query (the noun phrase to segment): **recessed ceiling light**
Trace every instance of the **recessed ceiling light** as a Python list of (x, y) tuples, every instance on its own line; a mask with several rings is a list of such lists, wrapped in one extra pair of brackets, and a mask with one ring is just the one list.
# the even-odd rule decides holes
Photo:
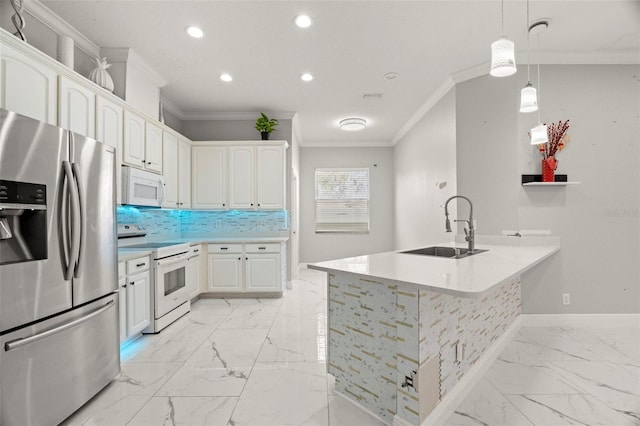
[(185, 30), (191, 37), (196, 38), (202, 38), (204, 34), (202, 30), (198, 27), (194, 26), (189, 26), (185, 28)]
[(221, 74), (219, 78), (223, 81), (226, 82), (231, 82), (233, 80), (232, 75), (224, 73), (226, 74)]
[(387, 80), (394, 80), (398, 78), (399, 76), (399, 74), (395, 72), (390, 72), (385, 74), (384, 75), (384, 79)]
[(303, 81), (308, 82), (312, 81), (314, 77), (310, 74), (309, 73), (305, 73), (301, 75), (300, 78)]
[(301, 28), (308, 28), (311, 24), (312, 22), (310, 17), (306, 15), (299, 15), (294, 18), (294, 21), (295, 25)]
[(365, 128), (367, 123), (365, 119), (352, 117), (354, 118), (348, 118), (344, 119), (339, 122), (339, 126), (342, 130), (349, 131), (356, 131), (361, 130)]

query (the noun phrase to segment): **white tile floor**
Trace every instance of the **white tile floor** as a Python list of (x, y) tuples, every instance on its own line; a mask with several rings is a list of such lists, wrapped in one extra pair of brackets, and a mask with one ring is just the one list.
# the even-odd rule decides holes
[[(282, 299), (202, 299), (194, 304), (190, 313), (157, 335), (142, 337), (122, 351), (122, 374), (85, 406), (65, 421), (64, 425), (114, 426), (119, 425), (240, 425), (277, 426), (292, 425), (377, 426), (381, 423), (333, 393), (332, 381), (325, 369), (326, 325), (325, 275), (305, 268)], [(640, 354), (639, 329), (607, 331), (529, 328), (522, 330), (476, 387), (447, 421), (445, 425), (538, 425), (640, 425)]]

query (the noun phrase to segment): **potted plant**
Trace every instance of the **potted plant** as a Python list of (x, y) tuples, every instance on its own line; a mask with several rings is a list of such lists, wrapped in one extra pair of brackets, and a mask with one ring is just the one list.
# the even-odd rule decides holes
[(277, 119), (269, 119), (265, 114), (261, 112), (261, 116), (256, 121), (255, 127), (261, 134), (262, 140), (269, 140), (269, 133), (275, 130), (276, 127), (279, 123)]

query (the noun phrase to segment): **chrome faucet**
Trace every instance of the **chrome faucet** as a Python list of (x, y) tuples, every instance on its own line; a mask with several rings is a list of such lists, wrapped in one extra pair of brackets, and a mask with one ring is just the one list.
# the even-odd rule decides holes
[(468, 248), (469, 254), (473, 254), (475, 249), (475, 245), (474, 241), (475, 235), (475, 230), (473, 222), (473, 205), (470, 199), (464, 196), (456, 195), (451, 197), (446, 201), (445, 206), (445, 214), (446, 220), (445, 224), (446, 228), (446, 232), (452, 232), (449, 218), (448, 207), (448, 203), (452, 200), (456, 198), (461, 198), (465, 200), (469, 203), (470, 207), (470, 212), (468, 220), (454, 220), (454, 222), (467, 222), (468, 226), (468, 231), (466, 227), (464, 229), (465, 235), (465, 239), (468, 243)]

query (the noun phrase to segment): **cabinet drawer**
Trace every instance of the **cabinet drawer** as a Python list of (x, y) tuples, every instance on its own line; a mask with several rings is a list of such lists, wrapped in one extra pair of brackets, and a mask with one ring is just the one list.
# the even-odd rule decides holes
[(127, 261), (127, 274), (130, 275), (142, 271), (149, 269), (149, 257), (145, 256)]
[(208, 244), (208, 254), (219, 253), (242, 253), (242, 244)]
[(194, 245), (190, 247), (190, 257), (198, 256), (201, 254), (202, 250), (202, 245), (198, 244), (199, 245)]
[(251, 243), (249, 244), (245, 244), (245, 251), (248, 253), (280, 253), (280, 243)]

